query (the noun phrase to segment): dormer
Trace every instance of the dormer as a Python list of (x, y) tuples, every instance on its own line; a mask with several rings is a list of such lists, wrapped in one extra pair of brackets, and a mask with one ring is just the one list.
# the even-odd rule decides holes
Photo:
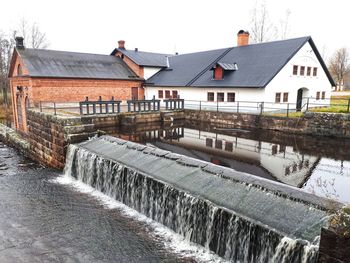
[(224, 79), (225, 74), (229, 73), (230, 72), (237, 71), (238, 69), (237, 63), (227, 63), (217, 62), (212, 68), (211, 70), (213, 70), (213, 79), (216, 80), (220, 80)]

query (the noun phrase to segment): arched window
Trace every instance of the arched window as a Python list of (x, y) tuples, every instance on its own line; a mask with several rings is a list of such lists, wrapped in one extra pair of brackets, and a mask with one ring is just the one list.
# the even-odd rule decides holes
[(19, 64), (17, 68), (17, 75), (19, 76), (23, 74), (22, 71), (22, 66)]

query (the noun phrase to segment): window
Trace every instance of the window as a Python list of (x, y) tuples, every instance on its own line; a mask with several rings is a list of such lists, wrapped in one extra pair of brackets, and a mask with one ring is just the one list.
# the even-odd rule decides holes
[(235, 102), (235, 93), (227, 93), (227, 101), (230, 102)]
[(321, 97), (323, 101), (325, 98), (325, 91), (323, 91)]
[(170, 94), (170, 90), (165, 90), (165, 98), (168, 99), (171, 97)]
[(317, 76), (317, 67), (314, 67), (313, 70), (313, 76)]
[(298, 67), (299, 66), (295, 65), (293, 67), (293, 75), (297, 75), (298, 73)]
[(207, 95), (207, 101), (214, 101), (214, 93), (212, 92), (208, 92)]
[(283, 102), (288, 102), (288, 93), (283, 93)]
[(312, 68), (311, 67), (307, 67), (307, 76), (311, 76), (311, 70)]
[(317, 92), (316, 95), (316, 100), (319, 100), (320, 98), (320, 92)]
[(217, 93), (217, 101), (220, 102), (224, 102), (224, 93)]
[(161, 98), (159, 99), (163, 98), (163, 90), (158, 90), (158, 98)]
[(275, 103), (280, 103), (281, 99), (281, 93), (276, 93), (275, 96)]
[(303, 76), (304, 76), (305, 72), (305, 66), (301, 66), (300, 69), (300, 75)]
[(177, 90), (173, 90), (172, 93), (172, 98), (177, 99), (178, 97), (178, 91)]
[(17, 68), (17, 75), (20, 76), (23, 74), (22, 70), (22, 66), (19, 64)]

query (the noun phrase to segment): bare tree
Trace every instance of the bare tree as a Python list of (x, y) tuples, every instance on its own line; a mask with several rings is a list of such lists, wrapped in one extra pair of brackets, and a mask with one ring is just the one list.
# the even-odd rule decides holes
[(253, 42), (258, 43), (265, 42), (270, 40), (276, 38), (276, 34), (277, 32), (276, 28), (272, 23), (269, 17), (269, 15), (267, 7), (265, 1), (260, 4), (259, 6), (257, 1), (255, 7), (252, 11), (251, 22), (251, 29), (250, 31)]
[(286, 39), (288, 36), (290, 32), (290, 28), (289, 21), (291, 13), (290, 9), (287, 9), (285, 13), (285, 17), (282, 19), (280, 19), (280, 25), (279, 34), (281, 39)]
[(345, 76), (346, 76), (350, 73), (349, 54), (348, 49), (344, 47), (335, 51), (335, 52), (331, 58), (329, 64), (329, 69), (337, 85), (336, 89), (339, 90), (344, 86), (344, 82)]
[(7, 77), (8, 71), (10, 64), (11, 57), (14, 44), (14, 41), (7, 37), (4, 33), (0, 32), (0, 92), (2, 99), (2, 103), (6, 105), (8, 105), (9, 102), (7, 94), (8, 94), (8, 81)]
[(29, 24), (25, 19), (22, 19), (19, 24), (17, 29), (14, 31), (14, 35), (17, 36), (22, 36), (24, 39), (24, 43), (26, 47), (37, 49), (42, 48), (47, 48), (49, 45), (48, 41), (46, 37), (46, 34), (41, 31), (39, 27), (36, 23)]

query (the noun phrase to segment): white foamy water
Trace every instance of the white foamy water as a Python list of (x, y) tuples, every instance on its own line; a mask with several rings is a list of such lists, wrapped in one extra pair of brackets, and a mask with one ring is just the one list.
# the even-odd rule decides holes
[(54, 183), (58, 183), (63, 185), (67, 185), (82, 193), (88, 194), (98, 200), (107, 209), (117, 209), (125, 216), (141, 222), (146, 223), (151, 230), (150, 234), (163, 242), (166, 248), (178, 254), (188, 257), (193, 257), (197, 262), (220, 263), (224, 263), (229, 262), (220, 257), (201, 246), (188, 241), (185, 238), (159, 223), (151, 219), (131, 208), (123, 204), (85, 184), (80, 181), (78, 181), (71, 177), (66, 175), (63, 175), (51, 180)]

